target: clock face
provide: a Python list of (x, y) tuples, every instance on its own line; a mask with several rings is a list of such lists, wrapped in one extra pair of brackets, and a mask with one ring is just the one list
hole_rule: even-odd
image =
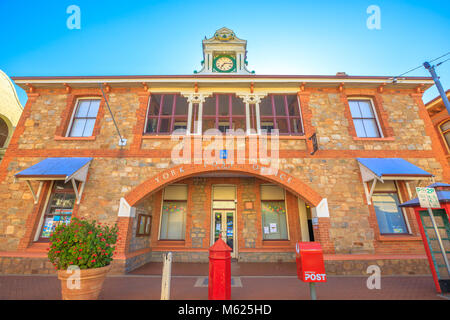
[(232, 71), (235, 67), (235, 62), (233, 58), (229, 56), (217, 56), (214, 62), (214, 66), (217, 71), (222, 72), (228, 72)]

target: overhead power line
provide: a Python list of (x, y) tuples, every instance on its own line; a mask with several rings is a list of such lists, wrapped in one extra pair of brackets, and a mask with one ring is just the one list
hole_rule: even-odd
[[(395, 76), (392, 78), (394, 83), (395, 81), (396, 83), (396, 79), (405, 75), (411, 72), (423, 67), (423, 64), (420, 65), (403, 73), (397, 76)], [(440, 59), (450, 54), (450, 51), (440, 56), (429, 61), (430, 63)], [(448, 59), (444, 61), (437, 64), (436, 66), (437, 66), (443, 63), (448, 60)]]

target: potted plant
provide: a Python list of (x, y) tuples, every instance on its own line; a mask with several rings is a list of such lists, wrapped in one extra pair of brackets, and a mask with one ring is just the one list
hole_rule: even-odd
[(50, 238), (50, 245), (48, 253), (48, 257), (58, 271), (58, 277), (61, 281), (62, 293), (63, 300), (93, 300), (98, 299), (106, 274), (110, 268), (110, 264), (113, 259), (113, 254), (118, 235), (118, 231), (117, 224), (111, 227), (97, 222), (80, 219), (74, 217), (69, 225), (63, 224), (56, 227)]

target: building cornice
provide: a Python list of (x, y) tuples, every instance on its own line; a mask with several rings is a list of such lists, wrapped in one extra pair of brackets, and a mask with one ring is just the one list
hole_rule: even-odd
[(349, 85), (361, 85), (378, 86), (382, 85), (386, 88), (397, 88), (412, 89), (422, 85), (422, 90), (425, 90), (433, 85), (434, 83), (431, 77), (406, 77), (398, 78), (395, 84), (392, 81), (392, 77), (380, 76), (350, 76), (346, 75), (342, 76), (312, 75), (203, 75), (140, 75), (134, 76), (130, 75), (126, 76), (50, 76), (12, 77), (16, 84), (26, 90), (28, 89), (30, 85), (42, 87), (58, 85), (88, 85), (103, 83), (107, 83), (114, 86), (125, 84), (128, 86), (136, 84), (140, 86), (144, 83), (151, 85), (184, 84), (191, 84), (195, 83), (202, 84), (251, 84), (278, 85), (282, 84), (315, 86), (318, 85), (324, 86)]

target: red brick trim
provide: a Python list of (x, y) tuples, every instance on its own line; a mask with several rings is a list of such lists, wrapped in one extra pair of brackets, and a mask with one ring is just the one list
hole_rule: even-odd
[(129, 245), (131, 241), (132, 236), (132, 232), (133, 218), (129, 217), (119, 217), (117, 223), (119, 231), (119, 234), (115, 249), (114, 258), (121, 259), (126, 259), (126, 257), (129, 252)]
[(20, 240), (17, 249), (19, 250), (23, 250), (29, 247), (33, 243), (34, 235), (36, 234), (40, 219), (42, 215), (43, 210), (45, 210), (45, 206), (46, 200), (49, 194), (50, 190), (51, 181), (45, 182), (40, 195), (38, 202), (34, 207), (33, 210), (26, 220), (25, 227), (25, 231), (24, 235)]
[(423, 259), (427, 259), (427, 256), (424, 254), (324, 254), (324, 260), (332, 261), (347, 260), (396, 260)]
[(96, 136), (82, 137), (69, 137), (55, 136), (54, 139), (56, 141), (91, 141), (96, 140)]
[(308, 153), (312, 152), (313, 150), (313, 146), (312, 141), (308, 139), (312, 135), (315, 133), (315, 128), (312, 124), (311, 118), (313, 117), (311, 109), (309, 106), (310, 94), (310, 92), (304, 92), (302, 91), (297, 93), (298, 97), (300, 101), (300, 106), (303, 124), (305, 136), (304, 137), (306, 140)]
[(150, 92), (143, 92), (138, 94), (139, 104), (136, 114), (136, 123), (134, 127), (133, 134), (133, 140), (130, 146), (130, 150), (135, 151), (141, 149), (142, 140), (144, 136), (145, 124), (147, 115), (147, 111), (149, 100), (151, 95)]
[[(125, 196), (126, 200), (132, 207), (147, 195), (161, 189), (167, 185), (186, 178), (205, 172), (211, 172), (220, 171), (216, 166), (206, 164), (202, 165), (180, 165), (164, 171), (150, 178), (135, 188)], [(280, 185), (313, 206), (317, 206), (323, 198), (317, 192), (299, 179), (279, 170), (277, 176), (271, 175), (260, 175), (251, 164), (237, 164), (232, 168), (226, 170), (232, 172), (238, 172), (245, 173), (276, 184)], [(291, 179), (288, 184), (287, 179)], [(162, 178), (167, 176), (167, 179)]]
[[(3, 160), (8, 157), (14, 155), (18, 148), (18, 143), (21, 136), (25, 129), (25, 123), (30, 116), (32, 111), (32, 106), (40, 95), (39, 93), (27, 93), (28, 99), (25, 106), (20, 118), (17, 124), (12, 136), (5, 154)], [(1, 175), (0, 178), (1, 181)]]
[[(383, 106), (382, 96), (378, 93), (369, 94), (365, 93), (361, 94), (355, 93), (348, 94), (344, 92), (341, 95), (341, 100), (345, 105), (344, 114), (348, 121), (348, 129), (351, 136), (356, 140), (376, 140), (378, 141), (383, 140), (389, 140), (385, 138), (395, 138), (393, 130), (389, 125), (388, 120), (388, 115)], [(383, 138), (362, 138), (357, 136), (350, 109), (348, 101), (354, 97), (359, 97), (371, 99), (373, 103), (373, 107), (378, 119)]]

